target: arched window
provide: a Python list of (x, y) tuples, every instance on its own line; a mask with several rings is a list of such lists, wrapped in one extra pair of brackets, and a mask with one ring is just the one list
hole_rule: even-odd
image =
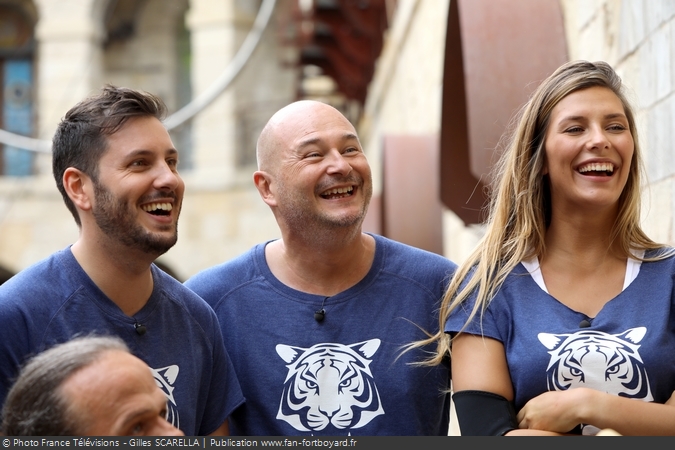
[[(34, 93), (33, 84), (34, 22), (22, 7), (17, 4), (0, 4), (0, 103), (2, 107), (0, 114), (0, 128), (21, 135), (32, 136), (34, 129)], [(0, 145), (0, 175), (26, 176), (33, 174), (33, 154), (29, 151), (6, 145)]]

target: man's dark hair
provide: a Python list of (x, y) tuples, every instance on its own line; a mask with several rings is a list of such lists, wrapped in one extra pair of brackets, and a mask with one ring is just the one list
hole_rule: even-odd
[(129, 352), (128, 347), (120, 338), (109, 336), (84, 336), (55, 346), (31, 358), (22, 369), (16, 381), (9, 392), (2, 410), (2, 433), (6, 436), (78, 436), (86, 425), (86, 412), (73, 410), (68, 399), (62, 395), (62, 385), (68, 378), (96, 361), (106, 352), (115, 350)]
[(160, 98), (152, 94), (127, 88), (105, 85), (99, 94), (83, 100), (68, 111), (58, 126), (54, 136), (52, 150), (53, 154), (52, 167), (57, 186), (68, 208), (74, 217), (79, 227), (81, 223), (76, 207), (66, 193), (63, 183), (63, 176), (66, 169), (70, 167), (77, 168), (90, 177), (94, 182), (98, 182), (98, 162), (107, 148), (107, 137), (118, 131), (130, 118), (148, 116), (163, 120), (166, 114), (166, 106)]

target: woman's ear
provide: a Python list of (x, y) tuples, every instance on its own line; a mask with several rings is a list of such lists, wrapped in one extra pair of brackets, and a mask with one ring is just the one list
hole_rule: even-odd
[(254, 183), (259, 192), (260, 195), (264, 202), (271, 206), (276, 206), (276, 201), (272, 184), (272, 177), (267, 172), (261, 171), (255, 171), (253, 177)]
[(86, 211), (92, 209), (92, 199), (94, 194), (92, 181), (90, 177), (80, 170), (73, 167), (68, 167), (63, 174), (63, 185), (66, 192), (71, 200), (78, 209)]

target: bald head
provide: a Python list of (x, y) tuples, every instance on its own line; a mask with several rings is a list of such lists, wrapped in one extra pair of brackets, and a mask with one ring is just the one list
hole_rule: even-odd
[(290, 240), (292, 234), (296, 239), (325, 241), (336, 238), (336, 230), (340, 236), (337, 240), (360, 235), (360, 230), (372, 193), (372, 173), (354, 127), (342, 113), (332, 106), (316, 101), (299, 101), (286, 106), (273, 115), (262, 132), (257, 145), (258, 169), (253, 175), (253, 180), (264, 202), (269, 205), (276, 218), (285, 240)]
[(54, 346), (30, 359), (22, 369), (17, 380), (9, 392), (3, 408), (2, 433), (11, 436), (69, 436), (90, 435), (97, 436), (142, 434), (149, 435), (179, 435), (183, 433), (165, 420), (167, 398), (157, 385), (150, 368), (142, 361), (131, 354), (126, 344), (119, 337), (105, 336), (82, 336)]
[(143, 361), (126, 351), (111, 350), (104, 353), (96, 361), (80, 370), (67, 379), (61, 387), (64, 397), (68, 399), (71, 411), (77, 411), (82, 429), (82, 434), (91, 436), (126, 435), (172, 436), (183, 434), (165, 419), (167, 413), (167, 398), (155, 381), (152, 371)]
[(302, 100), (290, 104), (277, 111), (270, 119), (262, 131), (257, 142), (256, 151), (258, 170), (271, 171), (275, 166), (281, 153), (292, 146), (295, 140), (312, 131), (316, 128), (318, 118), (327, 119), (348, 128), (356, 135), (354, 127), (341, 112), (332, 106), (318, 101), (308, 100)]
[(11, 436), (34, 435), (80, 435), (81, 417), (75, 417), (69, 407), (69, 403), (62, 395), (61, 387), (66, 380), (78, 371), (90, 365), (100, 358), (102, 354), (112, 351), (129, 352), (126, 344), (118, 338), (99, 336), (78, 337), (68, 342), (57, 345), (35, 356), (26, 363), (8, 394), (3, 409), (3, 433)]

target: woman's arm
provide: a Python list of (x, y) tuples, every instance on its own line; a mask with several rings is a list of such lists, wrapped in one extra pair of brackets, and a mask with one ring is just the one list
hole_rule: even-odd
[(579, 423), (589, 424), (601, 429), (610, 428), (623, 435), (675, 435), (675, 401), (672, 396), (666, 405), (622, 397), (586, 388), (575, 388), (564, 391), (553, 391), (542, 394), (529, 401), (518, 414), (519, 427), (524, 428), (546, 429), (552, 431), (567, 430)]
[[(492, 393), (502, 397), (509, 401), (513, 400), (514, 394), (506, 360), (504, 348), (501, 342), (490, 338), (462, 333), (455, 338), (452, 343), (452, 386), (455, 393), (463, 391), (482, 391)], [(493, 420), (488, 413), (466, 417), (468, 413), (458, 408), (457, 413), (461, 431), (463, 422), (471, 421), (475, 430), (477, 421), (482, 420)], [(528, 429), (526, 430), (511, 430), (505, 435), (560, 435), (557, 433)], [(491, 424), (485, 423), (485, 429), (489, 428)], [(514, 427), (517, 423), (515, 417), (513, 417)]]

